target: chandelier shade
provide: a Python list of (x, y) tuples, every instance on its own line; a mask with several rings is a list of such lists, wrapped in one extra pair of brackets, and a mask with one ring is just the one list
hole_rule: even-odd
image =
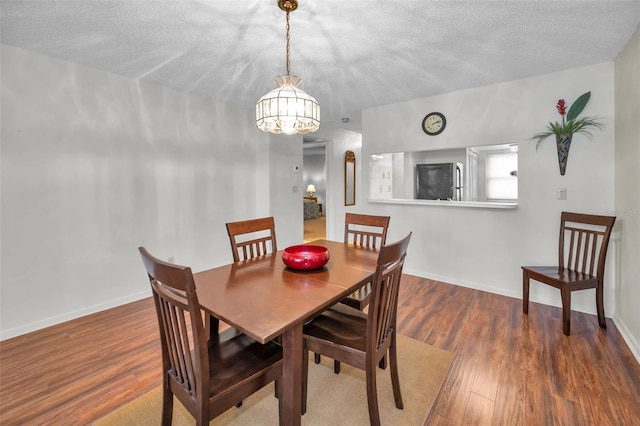
[(289, 56), (290, 48), (290, 34), (289, 13), (297, 8), (297, 0), (278, 0), (278, 6), (286, 12), (286, 67), (287, 75), (278, 76), (275, 80), (278, 87), (260, 98), (256, 105), (256, 126), (262, 131), (277, 134), (283, 133), (288, 135), (299, 134), (304, 134), (317, 131), (320, 126), (320, 105), (314, 98), (298, 87), (301, 81), (297, 76), (291, 76)]
[(304, 134), (317, 131), (320, 125), (320, 106), (316, 100), (298, 87), (300, 80), (297, 76), (279, 76), (275, 79), (278, 87), (265, 95), (259, 100), (256, 106), (256, 125), (261, 131), (277, 134), (283, 133), (288, 135), (297, 134)]

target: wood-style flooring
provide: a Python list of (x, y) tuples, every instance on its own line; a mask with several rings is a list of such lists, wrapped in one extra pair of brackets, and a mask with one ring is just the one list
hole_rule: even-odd
[[(400, 333), (455, 353), (454, 363), (437, 399), (426, 424), (435, 425), (640, 425), (640, 367), (611, 321), (607, 321), (608, 329), (600, 330), (595, 316), (572, 312), (571, 337), (562, 335), (561, 309), (532, 303), (528, 317), (523, 315), (520, 300), (406, 275), (403, 279), (399, 304), (398, 328)], [(86, 425), (150, 390), (160, 384), (160, 348), (153, 302), (149, 298), (1, 342), (0, 347), (0, 425)]]
[(326, 239), (326, 216), (322, 216), (314, 219), (309, 219), (304, 221), (304, 244), (315, 240), (322, 239)]

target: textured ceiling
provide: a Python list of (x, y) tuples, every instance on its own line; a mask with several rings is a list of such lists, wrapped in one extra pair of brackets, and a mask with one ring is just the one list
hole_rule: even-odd
[[(291, 73), (302, 78), (302, 87), (320, 102), (322, 123), (334, 122), (341, 127), (357, 131), (361, 128), (360, 111), (365, 108), (614, 60), (640, 23), (640, 1), (524, 0), (427, 1), (393, 0), (299, 0), (299, 8), (291, 14)], [(130, 77), (252, 108), (261, 96), (275, 87), (274, 76), (285, 74), (285, 13), (278, 8), (276, 0), (105, 0), (30, 0), (2, 1), (0, 5), (2, 43)], [(341, 117), (349, 117), (351, 122), (343, 125)]]

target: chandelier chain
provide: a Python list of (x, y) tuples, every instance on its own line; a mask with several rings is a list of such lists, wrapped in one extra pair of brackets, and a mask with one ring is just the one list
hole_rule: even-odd
[(286, 11), (286, 66), (287, 76), (291, 75), (290, 74), (290, 23), (289, 19), (290, 15), (288, 8)]

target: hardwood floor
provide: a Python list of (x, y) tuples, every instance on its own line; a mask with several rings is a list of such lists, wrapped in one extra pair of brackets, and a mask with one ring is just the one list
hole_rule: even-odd
[[(596, 316), (572, 312), (572, 336), (562, 335), (561, 309), (532, 303), (528, 317), (522, 314), (521, 300), (478, 291), (406, 275), (403, 279), (399, 304), (398, 328), (400, 333), (455, 353), (455, 360), (427, 421), (427, 425), (640, 425), (640, 367), (611, 321), (607, 320), (608, 330), (599, 329)], [(0, 425), (44, 424), (61, 425), (88, 424), (160, 384), (160, 350), (153, 301), (149, 298), (12, 339), (0, 342)]]
[(315, 219), (309, 219), (304, 221), (304, 244), (318, 239), (326, 239), (326, 216), (322, 216)]

